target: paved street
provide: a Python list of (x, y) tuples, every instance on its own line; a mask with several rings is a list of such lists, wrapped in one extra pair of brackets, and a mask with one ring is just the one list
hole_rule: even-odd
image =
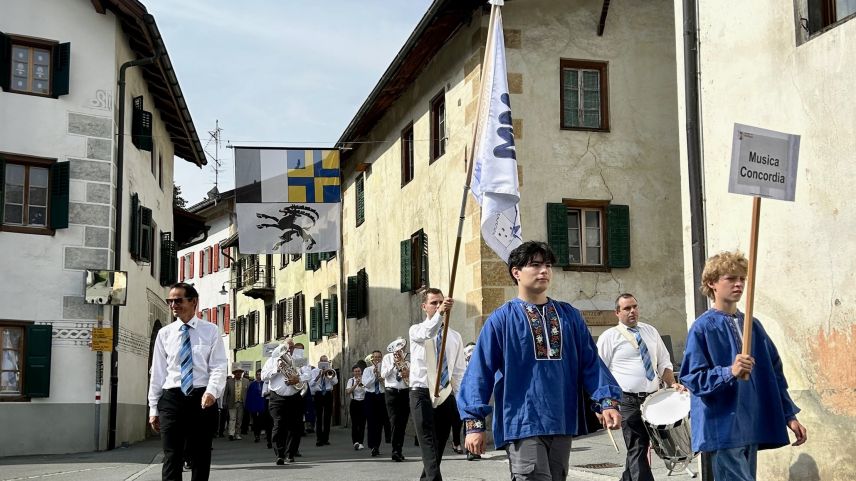
[[(211, 480), (228, 481), (301, 480), (314, 481), (329, 480), (346, 481), (417, 480), (421, 470), (418, 447), (413, 446), (412, 436), (405, 446), (406, 462), (393, 464), (387, 456), (371, 458), (368, 450), (354, 451), (349, 442), (349, 430), (333, 427), (331, 434), (331, 446), (316, 448), (312, 434), (305, 438), (301, 448), (303, 456), (293, 465), (275, 467), (273, 454), (262, 443), (253, 443), (251, 435), (240, 441), (215, 440)], [(49, 456), (15, 457), (0, 459), (0, 481), (37, 480), (41, 479), (79, 481), (105, 480), (156, 481), (160, 479), (160, 446), (158, 440), (150, 440), (133, 446), (107, 452)], [(624, 453), (616, 454), (606, 434), (602, 432), (575, 439), (570, 461), (571, 467), (570, 480), (614, 480), (619, 478), (622, 470)], [(482, 461), (467, 462), (464, 456), (453, 454), (449, 448), (442, 464), (444, 479), (464, 481), (508, 479), (508, 467), (504, 451), (489, 452)], [(656, 479), (666, 479), (666, 471), (661, 461), (655, 457), (654, 466)], [(383, 453), (389, 455), (389, 446), (385, 444)], [(687, 475), (681, 474), (676, 479), (689, 479)], [(615, 439), (621, 443), (619, 430)], [(188, 472), (184, 479), (191, 479)]]

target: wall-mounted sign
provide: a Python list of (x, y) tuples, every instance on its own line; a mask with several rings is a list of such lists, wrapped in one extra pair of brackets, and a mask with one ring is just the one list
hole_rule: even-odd
[(109, 352), (113, 350), (113, 328), (93, 328), (91, 338), (91, 350), (96, 351)]
[(618, 321), (618, 320), (613, 310), (583, 310), (581, 313), (588, 326), (610, 326), (615, 325)]

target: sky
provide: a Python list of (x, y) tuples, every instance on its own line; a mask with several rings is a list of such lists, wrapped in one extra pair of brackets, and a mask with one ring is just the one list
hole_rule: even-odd
[(219, 189), (222, 193), (234, 187), (234, 171), (232, 151), (227, 144), (306, 147), (331, 147), (343, 132), (430, 5), (432, 0), (142, 0), (149, 12), (154, 15), (191, 113), (200, 140), (208, 155), (208, 165), (200, 169), (189, 162), (176, 158), (175, 180), (190, 205), (202, 200), (215, 183), (214, 162), (215, 142), (209, 138), (217, 120), (221, 129)]

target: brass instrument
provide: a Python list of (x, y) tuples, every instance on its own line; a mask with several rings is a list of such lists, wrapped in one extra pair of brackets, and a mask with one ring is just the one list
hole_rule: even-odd
[(331, 369), (328, 369), (324, 371), (324, 375), (329, 379), (333, 379), (336, 375), (336, 374), (335, 370)]
[[(305, 364), (305, 361), (299, 360), (294, 358), (285, 350), (280, 356), (279, 359), (278, 371), (288, 379), (294, 376), (299, 378), (300, 374), (299, 370), (302, 364)], [(302, 390), (305, 386), (305, 382), (299, 381), (291, 386), (298, 390)]]
[(372, 360), (373, 354), (371, 353), (364, 358), (364, 362), (365, 362), (367, 366), (370, 365), (374, 364)]
[(407, 341), (399, 337), (388, 345), (387, 350), (388, 352), (393, 354), (393, 363), (396, 370), (396, 378), (398, 381), (402, 381), (409, 386), (409, 376), (403, 376), (402, 371), (410, 369), (410, 363), (406, 360), (407, 355), (404, 351)]

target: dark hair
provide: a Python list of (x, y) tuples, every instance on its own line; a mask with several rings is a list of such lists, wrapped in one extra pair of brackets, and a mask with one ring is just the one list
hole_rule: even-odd
[(515, 248), (510, 254), (508, 260), (508, 272), (516, 286), (518, 284), (517, 280), (512, 273), (513, 268), (521, 269), (527, 265), (539, 254), (546, 263), (552, 264), (556, 264), (556, 258), (554, 253), (547, 243), (538, 241), (528, 241)]
[(427, 299), (430, 294), (439, 295), (445, 297), (442, 291), (443, 290), (441, 290), (437, 288), (433, 288), (429, 287), (424, 290), (421, 295), (421, 303), (424, 304), (427, 302)]
[(475, 346), (475, 342), (471, 342), (467, 343), (465, 347), (474, 346)]
[(619, 301), (622, 299), (626, 299), (631, 298), (636, 299), (636, 298), (633, 294), (629, 293), (621, 293), (615, 300), (615, 308), (616, 312), (619, 311)]
[(379, 350), (376, 350), (372, 351), (372, 356), (375, 353), (379, 353), (383, 355), (383, 353)]
[(191, 299), (195, 299), (199, 298), (199, 294), (193, 285), (188, 283), (182, 282), (174, 284), (170, 287), (170, 290), (174, 289), (179, 288), (184, 290), (184, 297)]
[(365, 370), (367, 366), (367, 364), (363, 359), (359, 359), (361, 360), (358, 360), (355, 367), (359, 367), (363, 370)]

